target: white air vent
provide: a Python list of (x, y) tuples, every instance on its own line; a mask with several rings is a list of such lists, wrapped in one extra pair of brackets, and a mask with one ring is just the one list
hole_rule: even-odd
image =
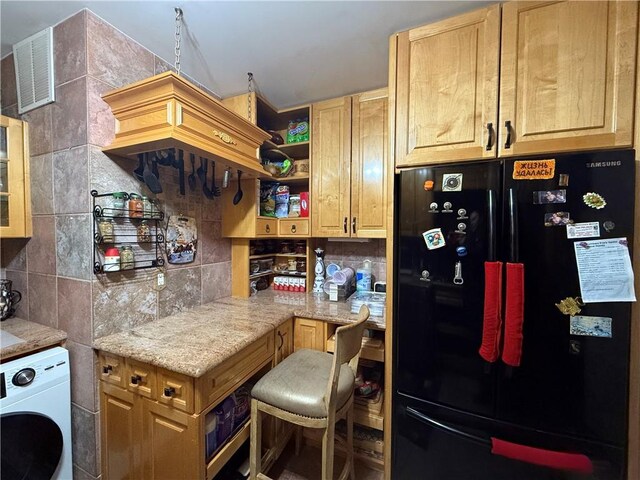
[(51, 102), (55, 101), (54, 86), (53, 55), (53, 28), (50, 27), (14, 45), (13, 49), (16, 77), (19, 113), (21, 114)]

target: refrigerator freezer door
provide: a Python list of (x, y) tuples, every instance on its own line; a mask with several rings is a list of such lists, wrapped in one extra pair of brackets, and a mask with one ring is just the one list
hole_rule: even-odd
[[(624, 476), (624, 450), (556, 435), (545, 435), (538, 432), (492, 421), (472, 415), (467, 415), (441, 408), (421, 405), (417, 402), (399, 397), (394, 404), (394, 432), (392, 479), (491, 480), (622, 480)], [(578, 454), (587, 457), (593, 467), (593, 472), (589, 474), (537, 465), (492, 454), (491, 437), (499, 438), (506, 441), (551, 451)]]
[[(394, 382), (396, 390), (426, 400), (478, 413), (492, 414), (494, 410), (494, 389), (493, 370), (487, 366), (478, 353), (482, 336), (484, 281), (484, 263), (489, 252), (487, 207), (488, 191), (493, 191), (497, 203), (501, 180), (501, 164), (496, 162), (467, 165), (414, 169), (400, 173), (400, 199), (396, 229), (397, 247), (396, 287), (397, 291), (394, 327)], [(422, 233), (439, 228), (445, 245), (430, 250), (427, 246)]]
[[(544, 180), (512, 180), (514, 160), (505, 161), (505, 190), (515, 189), (517, 193), (519, 224), (519, 259), (525, 266), (525, 298), (524, 335), (520, 368), (506, 369), (499, 375), (497, 418), (546, 431), (587, 438), (622, 446), (626, 440), (630, 314), (630, 303), (596, 303), (583, 306), (581, 315), (612, 318), (612, 338), (569, 334), (570, 317), (561, 313), (555, 304), (568, 297), (580, 297), (580, 291), (573, 243), (584, 239), (568, 239), (566, 226), (545, 226), (545, 219), (556, 213), (557, 220), (568, 217), (574, 222), (599, 222), (601, 238), (626, 237), (632, 245), (634, 182), (634, 156), (632, 151), (614, 151), (601, 153), (555, 156), (555, 178)], [(582, 195), (594, 191), (606, 200), (605, 208), (597, 209), (586, 206)], [(604, 222), (612, 222), (616, 227), (608, 233), (603, 226)], [(543, 201), (559, 201), (563, 203), (539, 203)], [(510, 245), (510, 239), (505, 237), (505, 244)]]

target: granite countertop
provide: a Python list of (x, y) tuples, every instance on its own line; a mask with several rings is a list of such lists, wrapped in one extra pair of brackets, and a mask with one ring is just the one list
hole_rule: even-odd
[[(94, 340), (94, 348), (117, 355), (133, 359), (198, 378), (294, 316), (345, 324), (354, 322), (358, 316), (350, 313), (350, 304), (346, 302), (330, 302), (310, 294), (264, 291), (247, 299), (227, 297), (126, 331)], [(368, 327), (384, 329), (384, 319), (380, 317), (371, 317)]]
[[(0, 347), (0, 360), (6, 361), (14, 357), (51, 346), (59, 344), (68, 338), (66, 332), (47, 326), (25, 320), (20, 318), (14, 317), (0, 322), (0, 336), (6, 332), (24, 341), (6, 346)], [(4, 338), (1, 345), (5, 344)]]

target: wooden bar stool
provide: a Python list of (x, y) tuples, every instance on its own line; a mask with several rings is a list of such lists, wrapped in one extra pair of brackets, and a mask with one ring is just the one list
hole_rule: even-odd
[(305, 349), (294, 352), (260, 379), (252, 389), (250, 458), (251, 480), (265, 479), (270, 480), (267, 476), (261, 473), (261, 417), (263, 412), (302, 427), (324, 429), (322, 445), (322, 480), (331, 480), (333, 476), (334, 450), (334, 440), (343, 441), (340, 437), (335, 437), (335, 422), (345, 417), (347, 423), (346, 464), (338, 479), (343, 480), (350, 476), (355, 480), (353, 454), (353, 401), (355, 378), (362, 342), (364, 325), (370, 314), (368, 307), (364, 304), (360, 310), (357, 322), (337, 328), (334, 354)]

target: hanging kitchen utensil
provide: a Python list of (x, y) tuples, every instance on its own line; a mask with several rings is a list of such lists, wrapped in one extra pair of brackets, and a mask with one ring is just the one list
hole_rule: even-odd
[(190, 154), (190, 159), (192, 170), (191, 174), (188, 177), (188, 184), (191, 191), (194, 191), (196, 187), (195, 165), (195, 156), (192, 152), (192, 154)]
[(158, 167), (157, 155), (155, 154), (151, 154), (152, 158), (151, 163), (151, 170), (154, 176), (159, 180), (160, 176), (159, 170)]
[(224, 188), (228, 188), (230, 180), (231, 175), (231, 171), (230, 168), (227, 168), (224, 173), (222, 183), (222, 187)]
[(175, 158), (174, 150), (169, 149), (165, 150), (159, 150), (155, 152), (155, 156), (158, 164), (162, 166), (171, 166), (173, 161)]
[(184, 174), (185, 176), (184, 159), (184, 150), (178, 150), (178, 158), (175, 163), (177, 166), (179, 173), (179, 187), (181, 195), (185, 195), (185, 179)]
[(203, 186), (206, 185), (206, 175), (204, 167), (204, 162), (202, 157), (200, 157), (200, 164), (197, 170), (196, 171), (198, 178)]
[(133, 176), (139, 181), (144, 182), (143, 173), (144, 175), (144, 154), (140, 153), (139, 155), (138, 153), (138, 164), (137, 168), (133, 170)]
[(158, 179), (153, 173), (150, 167), (149, 153), (144, 153), (144, 167), (143, 178), (145, 183), (152, 193), (158, 194), (162, 192), (162, 188)]
[(203, 171), (202, 186), (203, 192), (206, 198), (213, 199), (214, 196), (212, 190), (209, 189), (207, 182), (208, 165), (208, 161), (206, 158), (200, 157), (201, 167), (202, 165)]
[(211, 190), (214, 196), (218, 197), (221, 196), (221, 192), (220, 188), (216, 186), (215, 169), (215, 161), (213, 160), (211, 161), (212, 167), (212, 185)]
[(170, 264), (181, 264), (194, 262), (197, 246), (197, 228), (195, 219), (191, 217), (187, 217), (180, 215), (173, 215), (169, 217), (167, 228), (166, 243), (167, 260)]
[(238, 180), (237, 178), (238, 184), (238, 189), (233, 199), (233, 204), (236, 205), (241, 201), (243, 196), (243, 192), (241, 188), (241, 175), (242, 173), (239, 169), (237, 172)]

